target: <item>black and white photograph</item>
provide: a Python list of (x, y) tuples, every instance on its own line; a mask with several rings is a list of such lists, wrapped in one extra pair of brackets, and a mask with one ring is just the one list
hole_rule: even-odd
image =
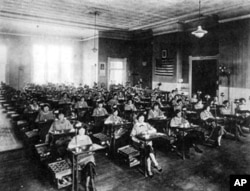
[(250, 0), (0, 0), (0, 191), (250, 191)]

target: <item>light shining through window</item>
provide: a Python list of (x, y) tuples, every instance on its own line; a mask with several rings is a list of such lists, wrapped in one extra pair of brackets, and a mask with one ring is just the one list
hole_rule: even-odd
[(72, 83), (73, 81), (72, 75), (73, 70), (72, 66), (73, 60), (73, 55), (72, 48), (67, 46), (53, 45), (34, 45), (33, 50), (33, 82), (40, 84), (47, 83), (47, 82), (56, 83)]

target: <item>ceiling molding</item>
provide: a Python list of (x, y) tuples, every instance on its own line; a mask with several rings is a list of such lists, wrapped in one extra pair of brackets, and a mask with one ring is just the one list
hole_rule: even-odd
[(230, 18), (224, 19), (219, 20), (219, 23), (225, 23), (234, 21), (246, 19), (250, 18), (250, 14), (246, 15)]
[(116, 31), (112, 30), (110, 31), (100, 31), (99, 33), (99, 37), (102, 38), (116, 39), (125, 40), (131, 40), (132, 38), (132, 33), (128, 31), (120, 30), (118, 31), (117, 29)]
[[(3, 17), (1, 18), (13, 19), (21, 21), (34, 21), (44, 23), (58, 24), (60, 25), (74, 27), (79, 27), (89, 29), (94, 29), (96, 25), (92, 24), (79, 22), (63, 20), (64, 19), (55, 19), (47, 17), (35, 16), (13, 13), (4, 11), (0, 11), (0, 18)], [(120, 30), (120, 28), (114, 27), (103, 26), (99, 24), (97, 24), (96, 27), (97, 30)]]

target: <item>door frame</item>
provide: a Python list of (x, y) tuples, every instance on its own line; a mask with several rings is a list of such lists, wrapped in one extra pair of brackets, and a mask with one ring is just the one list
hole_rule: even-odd
[(107, 72), (107, 87), (109, 91), (110, 83), (110, 62), (121, 61), (124, 63), (124, 69), (125, 73), (124, 71), (124, 76), (123, 76), (126, 83), (127, 79), (127, 58), (114, 58), (108, 57)]
[(200, 56), (192, 57), (194, 56), (189, 56), (189, 95), (191, 99), (192, 95), (192, 69), (193, 61), (197, 61), (210, 60), (216, 60), (218, 65), (219, 60), (219, 55), (214, 55), (216, 56)]

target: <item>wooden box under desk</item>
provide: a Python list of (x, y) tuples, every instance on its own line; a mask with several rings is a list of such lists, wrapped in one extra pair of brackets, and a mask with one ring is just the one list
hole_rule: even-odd
[(35, 145), (35, 151), (40, 161), (42, 162), (46, 160), (51, 158), (51, 150), (49, 146), (49, 144), (45, 143), (41, 143), (43, 144), (39, 144)]
[[(58, 189), (60, 189), (66, 187), (70, 185), (72, 185), (72, 169), (70, 165), (64, 160), (60, 160), (62, 161), (59, 161), (51, 163), (48, 164), (48, 167), (52, 174), (54, 181), (55, 182)], [(64, 178), (64, 183), (63, 181)]]
[(139, 160), (140, 155), (140, 151), (136, 149), (132, 146), (131, 145), (127, 145), (118, 149), (118, 153), (125, 158), (125, 162), (127, 163), (130, 168), (136, 166), (140, 164), (140, 158)]
[(109, 140), (110, 142), (110, 138), (106, 135), (102, 133), (96, 133), (98, 134), (93, 134), (92, 137), (93, 142), (101, 145), (106, 145)]

